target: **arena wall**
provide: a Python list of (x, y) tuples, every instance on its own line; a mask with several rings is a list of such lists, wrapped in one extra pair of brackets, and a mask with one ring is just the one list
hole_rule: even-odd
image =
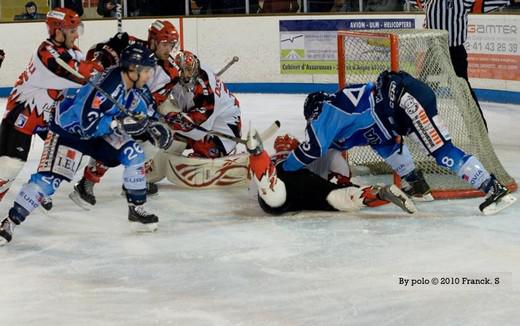
[[(235, 91), (258, 92), (305, 92), (324, 87), (332, 88), (338, 82), (335, 75), (302, 74), (294, 75), (280, 73), (280, 43), (279, 20), (311, 19), (374, 18), (376, 15), (321, 15), (319, 16), (261, 16), (184, 18), (183, 25), (185, 48), (192, 50), (207, 64), (217, 70), (234, 56), (238, 56), (241, 60), (226, 72), (224, 79)], [(6, 51), (7, 56), (0, 70), (0, 93), (5, 97), (13, 83), (27, 64), (31, 55), (40, 42), (46, 37), (46, 29), (43, 21), (29, 23), (12, 23), (0, 24), (0, 47)], [(483, 99), (520, 103), (520, 81), (474, 78), (471, 82)], [(482, 27), (488, 37), (492, 38), (494, 33), (504, 33), (503, 26), (514, 26), (507, 31), (515, 39), (519, 38), (515, 27), (520, 24), (518, 15), (479, 15), (471, 17), (470, 24)], [(85, 31), (80, 40), (79, 46), (84, 52), (94, 43), (110, 37), (116, 32), (116, 22), (104, 20), (85, 21)], [(146, 38), (147, 28), (154, 19), (124, 19), (124, 31), (141, 38)], [(423, 24), (424, 15), (387, 15), (377, 14), (377, 18), (413, 18), (420, 29)], [(172, 18), (172, 22), (179, 27), (179, 18)], [(517, 54), (520, 58), (520, 49)]]

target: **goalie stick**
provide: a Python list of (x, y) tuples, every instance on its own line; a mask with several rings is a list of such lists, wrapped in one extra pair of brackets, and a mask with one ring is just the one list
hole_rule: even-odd
[(230, 61), (215, 74), (218, 78), (219, 77), (225, 72), (234, 64), (239, 61), (239, 57), (238, 56), (234, 56)]
[[(276, 119), (270, 126), (260, 133), (260, 138), (264, 141), (269, 139), (277, 132), (280, 127), (281, 123)], [(230, 135), (215, 131), (207, 130), (206, 133), (211, 134), (225, 138), (230, 139), (238, 143), (242, 144), (246, 144), (247, 141), (238, 137), (230, 136)], [(177, 141), (187, 142), (187, 137), (175, 132), (174, 137)], [(203, 131), (205, 130), (200, 130)]]

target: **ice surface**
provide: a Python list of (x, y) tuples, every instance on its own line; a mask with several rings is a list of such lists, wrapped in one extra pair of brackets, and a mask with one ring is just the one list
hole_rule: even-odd
[[(160, 196), (149, 199), (149, 205), (160, 217), (159, 231), (153, 234), (135, 235), (130, 232), (126, 219), (126, 204), (120, 193), (121, 168), (111, 169), (96, 190), (99, 204), (90, 212), (82, 211), (67, 198), (73, 184), (64, 184), (54, 198), (55, 209), (46, 215), (38, 211), (16, 230), (12, 244), (0, 249), (0, 325), (397, 325), (518, 325), (520, 318), (520, 203), (496, 216), (481, 216), (477, 207), (481, 199), (443, 201), (419, 204), (420, 213), (411, 217), (390, 206), (364, 211), (358, 214), (309, 212), (276, 217), (266, 216), (247, 189), (192, 191), (179, 189), (168, 183), (160, 183)], [(277, 118), (282, 122), (282, 131), (302, 137), (304, 124), (301, 112), (304, 95), (238, 94), (244, 113), (244, 127), (251, 121), (260, 131)], [(509, 172), (520, 182), (519, 106), (483, 103), (498, 155)], [(430, 277), (498, 276), (506, 283), (499, 286), (422, 287), (406, 288), (398, 284), (398, 276)], [(36, 168), (43, 142), (38, 139), (34, 143), (29, 162), (10, 192), (0, 204), (0, 214), (5, 215), (21, 185)]]

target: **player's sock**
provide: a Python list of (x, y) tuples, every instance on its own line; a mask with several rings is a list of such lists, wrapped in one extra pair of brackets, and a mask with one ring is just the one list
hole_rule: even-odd
[(73, 192), (69, 193), (69, 198), (80, 207), (86, 210), (90, 210), (96, 203), (96, 198), (93, 189), (94, 183), (90, 181), (83, 177), (79, 182), (75, 184)]
[[(31, 212), (33, 210), (38, 206), (38, 200), (42, 195), (37, 185), (29, 183), (24, 185), (19, 193), (13, 206), (8, 212), (8, 216), (4, 218), (0, 224), (0, 246), (6, 244), (12, 240), (12, 238), (15, 226), (21, 224)], [(23, 198), (23, 200), (19, 200)], [(20, 203), (16, 202), (20, 201)]]
[(281, 207), (286, 201), (287, 197), (287, 193), (284, 182), (277, 178), (276, 168), (265, 150), (263, 150), (263, 144), (258, 132), (255, 130), (250, 130), (247, 136), (246, 148), (250, 154), (249, 161), (249, 168), (252, 173), (252, 178), (258, 187), (258, 194), (264, 201), (267, 205), (273, 208)]
[(97, 161), (91, 158), (89, 161), (88, 165), (85, 167), (84, 171), (84, 175), (83, 177), (87, 180), (95, 184), (95, 183), (99, 183), (101, 179), (104, 175), (108, 169), (109, 168), (102, 163), (103, 162)]
[(493, 174), (491, 174), (489, 179), (484, 182), (481, 186), (481, 190), (487, 193), (485, 201), (479, 205), (479, 208), (483, 214), (487, 215), (491, 215), (495, 214), (511, 205), (516, 201), (516, 197), (510, 194), (509, 190), (499, 182)]
[(429, 185), (426, 181), (423, 174), (422, 170), (418, 169), (414, 169), (413, 171), (406, 175), (402, 179), (402, 188), (405, 193), (410, 197), (415, 200), (420, 201), (433, 201), (434, 199), (431, 193), (431, 189)]

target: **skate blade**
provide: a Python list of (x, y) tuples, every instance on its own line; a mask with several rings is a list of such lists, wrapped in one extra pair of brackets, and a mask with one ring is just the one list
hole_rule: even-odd
[(93, 205), (92, 205), (81, 198), (81, 197), (76, 191), (72, 191), (69, 195), (69, 198), (78, 206), (84, 210), (89, 211), (92, 209)]
[(412, 196), (413, 201), (418, 202), (429, 202), (434, 201), (434, 198), (432, 194), (430, 193), (422, 196)]
[(389, 191), (399, 200), (399, 203), (393, 203), (395, 204), (405, 211), (410, 214), (413, 214), (417, 212), (417, 209), (415, 205), (413, 200), (408, 197), (401, 189), (395, 185), (393, 185), (389, 187)]
[(145, 224), (138, 222), (129, 222), (130, 224), (130, 228), (131, 228), (133, 232), (138, 233), (150, 232), (154, 232), (156, 231), (158, 227), (158, 223), (151, 223)]
[(3, 246), (4, 246), (10, 242), (8, 241), (6, 241), (8, 240), (2, 237), (0, 237), (0, 247)]
[(508, 194), (501, 198), (499, 202), (495, 203), (493, 203), (482, 210), (483, 215), (493, 215), (514, 204), (517, 200), (517, 198), (510, 194)]

